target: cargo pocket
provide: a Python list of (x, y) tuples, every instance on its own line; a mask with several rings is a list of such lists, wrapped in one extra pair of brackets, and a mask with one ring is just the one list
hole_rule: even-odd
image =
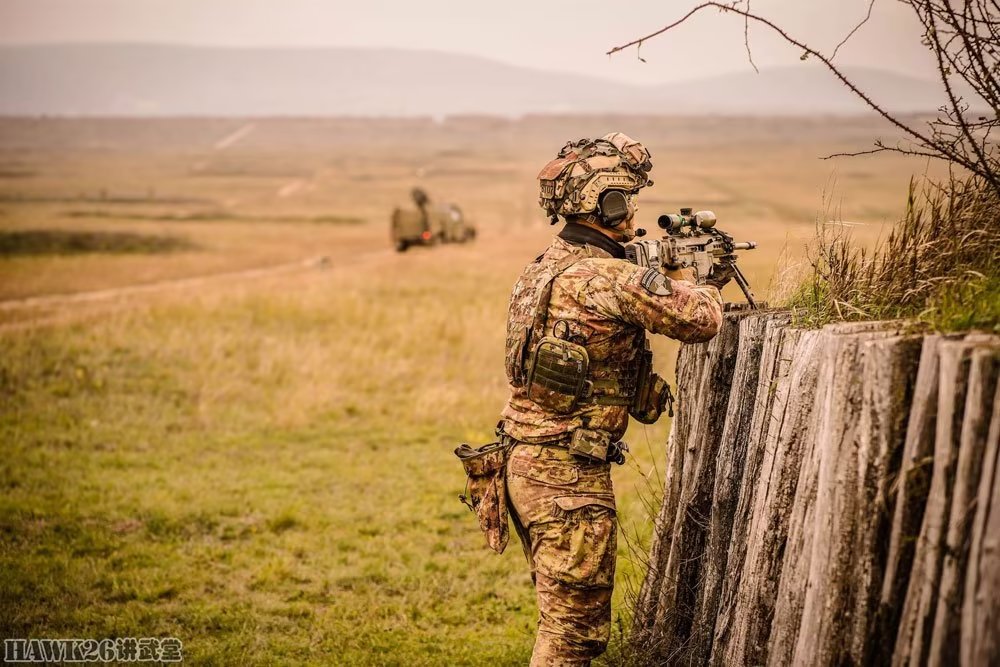
[(580, 479), (579, 464), (573, 461), (562, 461), (551, 459), (540, 459), (533, 456), (521, 456), (512, 457), (509, 464), (511, 473), (549, 486), (568, 486), (576, 483)]
[(546, 530), (554, 532), (546, 564), (538, 566), (548, 575), (564, 583), (585, 588), (594, 587), (609, 587), (613, 584), (617, 541), (617, 522), (614, 496), (588, 496), (574, 495), (553, 497), (553, 517), (559, 519), (548, 526)]

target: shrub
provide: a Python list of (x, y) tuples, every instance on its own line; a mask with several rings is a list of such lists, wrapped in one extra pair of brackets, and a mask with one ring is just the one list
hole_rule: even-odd
[(788, 303), (803, 324), (817, 326), (837, 320), (911, 319), (942, 331), (981, 329), (1000, 331), (1000, 195), (977, 178), (954, 180), (944, 186), (929, 186), (919, 194), (911, 181), (905, 214), (887, 237), (871, 249), (855, 246), (844, 232), (821, 231), (810, 256), (810, 273)]

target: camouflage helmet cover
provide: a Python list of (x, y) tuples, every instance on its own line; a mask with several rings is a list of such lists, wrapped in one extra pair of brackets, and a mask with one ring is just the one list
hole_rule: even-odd
[(618, 189), (634, 194), (642, 188), (653, 184), (647, 176), (652, 167), (648, 150), (640, 143), (620, 132), (608, 134), (598, 140), (584, 139), (567, 143), (556, 158), (548, 163), (539, 173), (540, 189), (540, 205), (549, 216), (579, 215), (593, 212), (597, 207), (601, 193), (609, 189)]

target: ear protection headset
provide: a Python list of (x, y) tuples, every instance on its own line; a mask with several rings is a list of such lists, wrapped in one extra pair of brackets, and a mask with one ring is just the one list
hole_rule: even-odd
[(597, 216), (600, 224), (605, 227), (612, 228), (617, 227), (634, 213), (634, 206), (631, 197), (621, 190), (609, 189), (600, 195), (598, 202)]

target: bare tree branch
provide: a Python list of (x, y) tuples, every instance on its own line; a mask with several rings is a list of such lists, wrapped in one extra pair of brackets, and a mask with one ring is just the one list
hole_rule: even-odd
[(941, 154), (923, 151), (912, 148), (897, 146), (887, 146), (877, 143), (875, 148), (866, 150), (849, 152), (839, 152), (819, 157), (822, 160), (827, 160), (839, 157), (854, 157), (877, 154), (886, 152), (923, 157), (941, 160), (946, 160)]
[[(615, 47), (605, 53), (610, 56), (615, 53), (640, 44), (645, 41), (658, 36), (683, 23), (689, 18), (703, 9), (710, 6), (720, 6), (719, 3), (711, 2), (707, 2), (699, 5), (695, 7), (679, 20), (643, 37), (634, 40), (620, 46)], [(732, 7), (726, 7), (727, 10)]]
[[(756, 71), (749, 43), (749, 23), (753, 21), (769, 28), (789, 44), (801, 49), (803, 60), (812, 57), (819, 61), (847, 88), (868, 107), (903, 133), (913, 145), (886, 146), (877, 140), (873, 150), (834, 154), (826, 157), (865, 155), (887, 152), (946, 160), (950, 166), (962, 167), (980, 178), (1000, 196), (1000, 148), (993, 138), (1000, 127), (1000, 18), (1000, 0), (964, 0), (955, 4), (950, 0), (898, 0), (912, 9), (924, 29), (921, 41), (935, 56), (939, 80), (948, 104), (939, 108), (937, 117), (927, 123), (927, 130), (918, 129), (914, 122), (893, 114), (844, 74), (832, 61), (839, 51), (872, 17), (875, 0), (870, 0), (866, 16), (845, 36), (828, 57), (801, 40), (794, 38), (772, 20), (752, 12), (749, 0), (701, 2), (678, 20), (656, 31), (607, 51), (609, 55), (642, 43), (679, 26), (700, 11), (713, 6), (721, 13), (731, 13), (744, 18), (744, 41), (750, 61)], [(992, 109), (992, 114), (979, 114), (972, 106), (984, 102)], [(965, 86), (978, 97), (972, 102), (965, 100)], [(963, 86), (956, 88), (955, 82), (961, 82)]]
[(801, 49), (807, 54), (814, 57), (822, 63), (846, 86), (867, 104), (873, 110), (905, 133), (922, 142), (929, 142), (930, 139), (899, 121), (871, 99), (868, 95), (852, 82), (826, 57), (806, 44), (794, 38), (770, 20), (730, 5), (717, 2), (705, 2), (695, 7), (679, 20), (644, 37), (614, 48), (607, 52), (609, 55), (650, 39), (680, 25), (696, 13), (708, 7), (715, 7), (724, 12), (731, 12), (767, 26), (777, 33), (787, 42)]
[[(749, 43), (749, 18), (744, 17), (744, 41), (748, 59), (755, 72), (759, 74), (759, 70), (754, 61)], [(746, 0), (746, 8), (748, 12), (751, 11), (750, 0)]]
[[(963, 122), (965, 109), (961, 108), (961, 100), (956, 95), (951, 84), (948, 69), (945, 65), (945, 59), (944, 50), (937, 29), (936, 19), (933, 13), (933, 6), (931, 0), (927, 0), (924, 4), (928, 10), (929, 26), (929, 36), (935, 46), (933, 51), (937, 59), (940, 78), (950, 102), (958, 128), (965, 136), (981, 165), (987, 164), (988, 160), (973, 137), (967, 124)], [(1000, 179), (995, 172), (991, 174), (989, 170), (981, 171), (963, 164), (972, 171), (975, 171), (986, 178), (995, 189), (1000, 193)], [(962, 164), (960, 160), (954, 160), (960, 164)]]
[(871, 0), (865, 18), (854, 27), (835, 48), (830, 58), (831, 62), (836, 56), (839, 50), (845, 43), (849, 41), (858, 30), (870, 20), (875, 2), (875, 0)]

